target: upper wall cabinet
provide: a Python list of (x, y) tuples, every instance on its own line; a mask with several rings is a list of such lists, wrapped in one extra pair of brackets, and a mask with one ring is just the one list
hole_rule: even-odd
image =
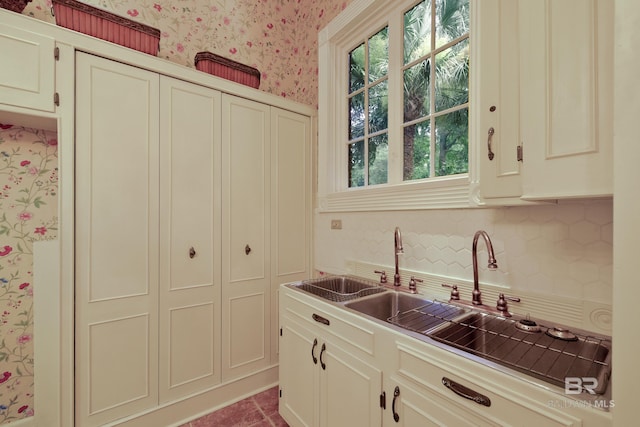
[(612, 192), (612, 74), (613, 7), (611, 2), (594, 0), (572, 0), (559, 2), (532, 0), (490, 0), (479, 5), (479, 104), (477, 137), (480, 169), (480, 197), (488, 203), (504, 203), (508, 200), (539, 200), (578, 197), (610, 196)]
[(2, 64), (0, 68), (0, 104), (8, 105), (44, 111), (54, 111), (54, 65), (55, 61), (54, 56), (55, 42), (53, 38), (20, 29), (0, 22), (0, 50), (2, 58)]
[(523, 199), (550, 199), (570, 197), (608, 196), (613, 194), (612, 134), (613, 52), (613, 1), (583, 0), (551, 1), (525, 0), (520, 2), (521, 133), (524, 144), (523, 183)]
[(520, 116), (519, 111), (520, 94), (519, 85), (520, 81), (518, 49), (518, 2), (510, 0), (482, 0), (478, 7), (477, 20), (478, 29), (476, 38), (477, 48), (476, 75), (479, 80), (477, 87), (478, 104), (477, 109), (478, 128), (476, 134), (479, 157), (481, 198), (500, 200), (502, 204), (506, 198), (514, 198), (519, 201), (522, 189), (521, 163), (518, 159), (518, 147), (520, 143)]

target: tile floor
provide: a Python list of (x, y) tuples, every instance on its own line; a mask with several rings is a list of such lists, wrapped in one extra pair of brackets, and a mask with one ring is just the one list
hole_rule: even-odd
[(288, 427), (288, 425), (278, 413), (278, 387), (276, 386), (209, 414), (185, 424), (180, 427)]

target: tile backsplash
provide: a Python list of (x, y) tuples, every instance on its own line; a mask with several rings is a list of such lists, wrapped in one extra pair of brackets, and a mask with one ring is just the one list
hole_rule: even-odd
[[(403, 239), (404, 252), (399, 261), (401, 268), (442, 276), (466, 280), (473, 279), (471, 248), (474, 234), (478, 230), (485, 230), (491, 238), (498, 264), (497, 271), (487, 271), (487, 253), (482, 239), (478, 244), (479, 281), (511, 289), (514, 294), (519, 290), (550, 296), (555, 295), (608, 304), (612, 303), (612, 263), (613, 204), (611, 199), (586, 201), (570, 201), (551, 204), (497, 208), (388, 212), (316, 213), (314, 258), (316, 270), (338, 273), (349, 272), (348, 261), (355, 260), (393, 267), (393, 234), (396, 226), (400, 227)], [(342, 219), (342, 229), (334, 230), (330, 227), (332, 219)]]

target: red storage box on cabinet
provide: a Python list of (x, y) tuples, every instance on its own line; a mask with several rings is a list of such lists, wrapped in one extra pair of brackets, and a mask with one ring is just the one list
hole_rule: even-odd
[(260, 84), (260, 73), (257, 69), (209, 52), (198, 52), (195, 57), (195, 66), (197, 70), (202, 71), (229, 80), (249, 86), (254, 88), (258, 88)]
[(55, 18), (57, 25), (67, 28), (155, 56), (158, 52), (159, 47), (160, 31), (154, 28), (95, 7), (73, 0), (52, 0)]
[(14, 12), (21, 13), (23, 12), (29, 2), (33, 0), (0, 0), (0, 7)]

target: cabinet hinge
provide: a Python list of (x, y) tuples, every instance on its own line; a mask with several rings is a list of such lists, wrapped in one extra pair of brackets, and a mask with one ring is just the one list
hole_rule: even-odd
[(386, 393), (383, 391), (380, 396), (380, 406), (383, 410), (386, 409)]
[(54, 98), (53, 96), (54, 104), (57, 106), (61, 105), (60, 104), (59, 94), (57, 92), (55, 93), (54, 94)]
[(54, 50), (54, 58), (55, 60), (59, 60), (60, 56), (60, 51), (59, 47), (55, 47)]
[(282, 389), (279, 389), (279, 397), (282, 398)]
[(279, 331), (280, 336), (284, 335), (283, 334), (283, 330), (284, 329), (280, 328)]
[(517, 161), (522, 162), (523, 160), (523, 146), (522, 144), (517, 146)]

